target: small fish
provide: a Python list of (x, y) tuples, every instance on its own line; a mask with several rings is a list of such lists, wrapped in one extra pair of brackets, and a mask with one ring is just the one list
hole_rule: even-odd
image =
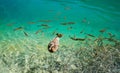
[(66, 24), (75, 24), (75, 22), (69, 22)]
[(81, 30), (80, 33), (83, 33), (84, 31), (85, 30)]
[(116, 36), (111, 33), (109, 31), (108, 34), (110, 37), (114, 37)]
[(25, 31), (23, 31), (25, 36), (28, 36), (28, 32), (27, 34)]
[(25, 29), (22, 27), (17, 27), (19, 28), (15, 28), (14, 31), (21, 30)]
[(7, 24), (7, 26), (11, 26), (15, 24), (16, 23), (9, 23), (11, 24)]
[(106, 32), (106, 29), (101, 29), (99, 32), (103, 33)]
[(77, 38), (69, 36), (70, 38), (71, 39), (77, 41), (84, 41), (86, 39), (82, 38)]
[(67, 23), (66, 22), (62, 22), (61, 25), (67, 25)]
[(75, 24), (75, 22), (62, 22), (61, 25), (68, 25)]
[(95, 36), (91, 34), (87, 34), (88, 36), (95, 37)]
[(38, 30), (34, 33), (37, 34), (39, 33), (42, 32), (42, 30)]
[(49, 24), (41, 24), (42, 27), (43, 25), (43, 29), (47, 29), (51, 27), (47, 25)]
[(38, 20), (38, 22), (51, 22), (51, 20)]
[(48, 26), (48, 24), (41, 24), (41, 26), (49, 27)]
[(28, 22), (28, 24), (35, 24), (35, 22)]
[(111, 36), (112, 36), (112, 33), (108, 32), (108, 35)]

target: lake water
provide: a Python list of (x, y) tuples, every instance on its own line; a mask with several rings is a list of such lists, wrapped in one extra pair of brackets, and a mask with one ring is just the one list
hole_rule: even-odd
[[(93, 43), (96, 38), (100, 37), (101, 36), (107, 38), (110, 36), (112, 36), (119, 41), (120, 39), (120, 1), (118, 0), (0, 0), (0, 46), (1, 54), (4, 50), (4, 52), (8, 52), (8, 50), (16, 51), (20, 51), (29, 53), (29, 51), (34, 52), (35, 49), (40, 49), (38, 50), (43, 52), (41, 53), (49, 53), (47, 50), (47, 46), (50, 41), (56, 36), (56, 33), (60, 33), (64, 36), (60, 39), (60, 46), (58, 52), (65, 50), (65, 48), (65, 47), (70, 46), (77, 49), (81, 46), (87, 46), (86, 43), (87, 42)], [(111, 44), (111, 41), (105, 41), (105, 44)], [(80, 40), (76, 40), (76, 38), (81, 39), (85, 39), (86, 42)], [(73, 38), (75, 39), (71, 39), (71, 37)], [(93, 40), (93, 41), (89, 41), (89, 40)]]

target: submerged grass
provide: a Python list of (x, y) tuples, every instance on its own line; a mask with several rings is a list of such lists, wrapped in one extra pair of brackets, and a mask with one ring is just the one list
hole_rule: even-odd
[[(103, 39), (102, 40), (99, 36), (97, 39), (98, 40), (88, 40), (80, 42), (81, 41), (75, 41), (71, 43), (73, 44), (61, 44), (58, 51), (54, 53), (50, 53), (47, 51), (47, 47), (43, 47), (48, 45), (46, 43), (46, 45), (40, 42), (39, 42), (40, 40), (38, 39), (39, 41), (35, 41), (35, 39), (26, 38), (21, 40), (17, 39), (12, 40), (5, 40), (1, 42), (0, 43), (0, 65), (0, 73), (120, 73), (120, 41), (114, 39), (114, 41), (112, 41), (109, 43), (105, 44), (104, 42), (109, 40)], [(112, 42), (113, 44), (111, 44), (111, 42)], [(65, 42), (64, 40), (63, 43)], [(112, 37), (111, 39), (113, 39)], [(71, 41), (73, 41), (72, 39)]]

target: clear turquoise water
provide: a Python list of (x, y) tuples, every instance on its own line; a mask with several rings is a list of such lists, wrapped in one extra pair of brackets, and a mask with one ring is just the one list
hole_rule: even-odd
[[(42, 39), (41, 42), (46, 44), (46, 40), (47, 42), (47, 43), (54, 37), (53, 32), (58, 32), (63, 34), (65, 36), (60, 40), (67, 42), (72, 40), (69, 37), (69, 35), (72, 36), (76, 35), (76, 37), (82, 37), (82, 38), (86, 37), (86, 34), (85, 33), (93, 34), (93, 35), (97, 36), (100, 34), (99, 30), (104, 29), (108, 30), (105, 32), (109, 32), (116, 35), (116, 37), (119, 41), (120, 37), (120, 28), (119, 30), (120, 24), (120, 9), (119, 0), (103, 0), (105, 1), (99, 0), (73, 0), (30, 0), (0, 0), (0, 41), (17, 39), (22, 38), (34, 38), (34, 40), (39, 41), (36, 39)], [(66, 25), (68, 26), (61, 25), (62, 22), (75, 22), (75, 24), (71, 25)], [(47, 29), (43, 29), (42, 26), (38, 26), (42, 24), (46, 24), (50, 26), (51, 27)], [(24, 27), (24, 30), (12, 31), (16, 28), (21, 26)], [(40, 29), (44, 32), (42, 34), (41, 32), (37, 35), (36, 36), (35, 32)], [(39, 20), (50, 20), (50, 22), (39, 22)], [(25, 31), (30, 36), (26, 37), (24, 34), (23, 31)], [(81, 22), (85, 19), (83, 18), (86, 18), (86, 22), (84, 23)], [(83, 30), (84, 30), (84, 33), (83, 34), (79, 33)], [(34, 24), (29, 24), (29, 22), (34, 22)], [(71, 30), (67, 30), (71, 27), (73, 28)], [(106, 34), (104, 34), (104, 36), (109, 36)], [(11, 25), (9, 27), (9, 24), (13, 24)]]
[[(120, 0), (0, 0), (0, 73), (120, 73)], [(63, 36), (60, 40), (60, 44), (59, 48), (56, 52), (52, 53), (48, 52), (48, 48), (47, 47), (49, 42), (56, 36), (55, 33), (59, 33), (63, 34)], [(68, 36), (85, 39), (84, 41), (77, 41), (73, 40)], [(75, 24), (61, 25), (61, 23), (69, 23), (67, 22), (71, 22)], [(103, 29), (107, 30), (103, 33), (99, 32)], [(110, 36), (111, 34), (116, 36), (111, 38)], [(36, 34), (34, 34), (38, 32), (40, 33)], [(95, 36), (90, 36), (93, 35)]]

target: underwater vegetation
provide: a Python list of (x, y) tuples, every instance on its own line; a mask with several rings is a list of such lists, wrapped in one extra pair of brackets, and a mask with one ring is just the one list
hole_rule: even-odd
[[(41, 45), (40, 42), (39, 42), (42, 39), (38, 39), (39, 41), (37, 41), (35, 39), (25, 38), (21, 40), (16, 39), (12, 40), (15, 42), (13, 42), (9, 40), (5, 40), (1, 42), (0, 43), (1, 44), (0, 47), (2, 47), (0, 51), (0, 73), (120, 73), (120, 41), (114, 38), (115, 37), (111, 37), (112, 35), (111, 33), (107, 33), (109, 34), (109, 37), (104, 37), (104, 35), (96, 37), (91, 37), (90, 33), (89, 35), (86, 36), (90, 36), (89, 38), (85, 38), (84, 40), (80, 38), (72, 37), (68, 38), (72, 41), (72, 44), (68, 45), (67, 43), (63, 43), (67, 41), (61, 41), (58, 51), (57, 51), (53, 53), (49, 53), (46, 48)], [(27, 36), (29, 35), (25, 32), (23, 33)], [(61, 34), (60, 36), (62, 36)], [(74, 41), (74, 45), (73, 43)], [(39, 33), (39, 30), (38, 31)], [(95, 39), (92, 39), (93, 38)], [(109, 41), (111, 42), (108, 42)], [(76, 42), (78, 43), (75, 43)]]

